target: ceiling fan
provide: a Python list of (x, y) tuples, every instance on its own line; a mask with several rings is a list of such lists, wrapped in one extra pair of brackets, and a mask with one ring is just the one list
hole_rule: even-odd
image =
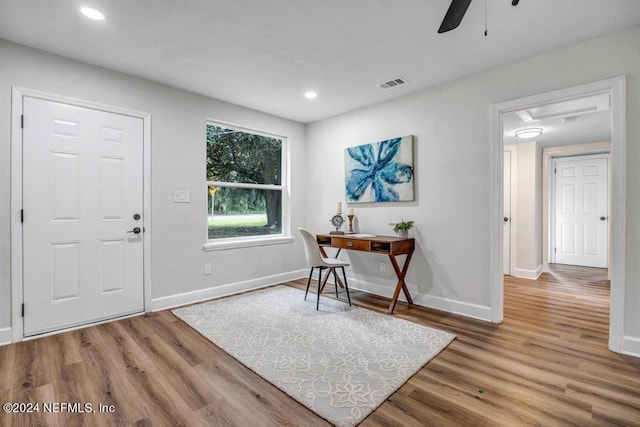
[[(472, 0), (452, 0), (440, 27), (437, 33), (443, 33), (454, 29), (458, 27), (462, 20), (471, 1)], [(515, 7), (519, 4), (519, 0), (512, 0), (511, 4)]]

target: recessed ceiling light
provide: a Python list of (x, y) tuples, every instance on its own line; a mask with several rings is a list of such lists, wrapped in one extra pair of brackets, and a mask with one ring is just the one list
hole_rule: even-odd
[(103, 20), (105, 17), (103, 13), (93, 8), (89, 7), (82, 7), (80, 10), (83, 15), (90, 19), (95, 20)]
[(313, 99), (317, 98), (317, 93), (313, 91), (309, 91), (305, 93), (305, 98), (309, 99)]
[(536, 137), (542, 134), (543, 130), (540, 128), (524, 128), (526, 129), (521, 129), (515, 132), (515, 136), (518, 138), (523, 139), (527, 139)]

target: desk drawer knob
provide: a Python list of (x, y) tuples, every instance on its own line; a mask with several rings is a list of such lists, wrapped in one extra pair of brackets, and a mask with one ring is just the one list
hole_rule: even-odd
[(347, 243), (346, 241), (346, 246), (352, 247), (353, 246), (353, 242), (349, 241)]

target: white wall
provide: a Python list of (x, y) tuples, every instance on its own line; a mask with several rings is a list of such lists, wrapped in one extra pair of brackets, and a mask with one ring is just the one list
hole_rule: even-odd
[[(315, 231), (328, 230), (328, 220), (336, 201), (344, 199), (343, 149), (347, 147), (408, 134), (415, 135), (417, 200), (413, 203), (355, 206), (361, 231), (390, 234), (387, 223), (403, 218), (416, 220), (417, 251), (408, 275), (409, 288), (420, 295), (421, 302), (438, 306), (445, 305), (472, 315), (488, 314), (490, 295), (490, 276), (489, 267), (490, 109), (492, 104), (622, 75), (626, 75), (627, 137), (627, 177), (626, 284), (625, 335), (640, 338), (640, 314), (636, 308), (640, 299), (640, 253), (640, 168), (632, 167), (640, 161), (640, 48), (640, 27), (564, 48), (516, 63), (496, 68), (414, 94), (351, 112), (310, 125), (307, 130), (308, 183), (315, 191), (308, 194), (308, 203), (317, 207), (308, 212), (308, 226)], [(368, 283), (357, 282), (357, 286), (391, 292), (390, 277), (378, 278), (378, 263), (384, 259), (360, 254), (350, 254), (356, 279), (367, 277)]]
[[(205, 253), (201, 248), (206, 239), (205, 120), (210, 118), (289, 137), (291, 157), (292, 231), (302, 224), (306, 207), (304, 197), (306, 185), (304, 125), (137, 78), (70, 60), (0, 40), (0, 201), (0, 331), (11, 324), (10, 300), (10, 150), (11, 86), (17, 86), (73, 98), (146, 112), (152, 114), (152, 295), (154, 299), (282, 274), (304, 269), (304, 255), (298, 238), (294, 243)], [(173, 204), (172, 199), (174, 189), (191, 190), (192, 204)], [(203, 276), (204, 262), (213, 263), (213, 276)]]
[[(355, 206), (360, 231), (390, 235), (389, 223), (402, 218), (416, 220), (417, 249), (407, 280), (419, 303), (489, 319), (489, 194), (490, 108), (492, 104), (621, 75), (627, 76), (627, 171), (625, 335), (638, 340), (640, 354), (640, 263), (634, 261), (640, 259), (640, 168), (633, 167), (640, 159), (640, 27), (495, 68), (447, 84), (312, 124), (305, 129), (302, 125), (197, 95), (0, 41), (0, 200), (0, 331), (10, 323), (9, 215), (9, 151), (10, 87), (14, 85), (152, 113), (153, 296), (157, 298), (296, 270), (304, 267), (300, 242), (278, 246), (206, 253), (201, 250), (205, 225), (204, 144), (204, 118), (208, 117), (290, 136), (292, 147), (292, 230), (301, 224), (315, 231), (327, 231), (337, 201), (344, 200), (344, 148), (396, 136), (415, 134), (416, 202)], [(390, 295), (394, 281), (392, 272), (378, 273), (378, 262), (386, 262), (382, 256), (351, 253), (355, 286)], [(173, 189), (186, 189), (192, 192), (193, 204), (176, 206), (170, 201)], [(214, 276), (202, 276), (203, 262), (214, 263)]]
[(515, 207), (515, 215), (512, 215), (513, 223), (512, 231), (515, 235), (515, 258), (514, 276), (533, 279), (537, 278), (542, 271), (542, 183), (541, 176), (542, 170), (541, 159), (542, 149), (536, 141), (516, 143), (512, 146), (516, 163), (515, 173), (512, 173), (512, 203)]

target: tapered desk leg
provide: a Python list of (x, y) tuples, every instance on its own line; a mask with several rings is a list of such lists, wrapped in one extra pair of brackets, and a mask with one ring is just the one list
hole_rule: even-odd
[(405, 281), (405, 277), (412, 257), (413, 252), (408, 253), (402, 269), (401, 270), (394, 256), (390, 254), (389, 255), (390, 260), (395, 272), (398, 279), (392, 300), (388, 309), (389, 314), (393, 313), (396, 304), (401, 290), (401, 288), (409, 304), (413, 304), (413, 301), (411, 297)]
[[(342, 281), (335, 271), (335, 268), (328, 268), (328, 269), (327, 273), (325, 277), (322, 281), (320, 289), (320, 293), (322, 293), (324, 289), (328, 279), (332, 272), (334, 276), (334, 280), (338, 283), (339, 286), (344, 288), (343, 282)], [(336, 288), (336, 297), (338, 297), (337, 290)]]
[(331, 275), (332, 269), (328, 268), (327, 269), (327, 273), (322, 281), (319, 292), (322, 293), (329, 277)]
[[(344, 285), (342, 281), (338, 275), (334, 273), (335, 278), (337, 281), (338, 285), (342, 288), (344, 288)], [(327, 254), (322, 246), (319, 247), (321, 253), (324, 258), (328, 258)], [(333, 258), (337, 258), (340, 254), (341, 248), (338, 248), (338, 250)], [(325, 285), (328, 278), (328, 274), (327, 277), (323, 280), (322, 289), (324, 289), (324, 285)]]

